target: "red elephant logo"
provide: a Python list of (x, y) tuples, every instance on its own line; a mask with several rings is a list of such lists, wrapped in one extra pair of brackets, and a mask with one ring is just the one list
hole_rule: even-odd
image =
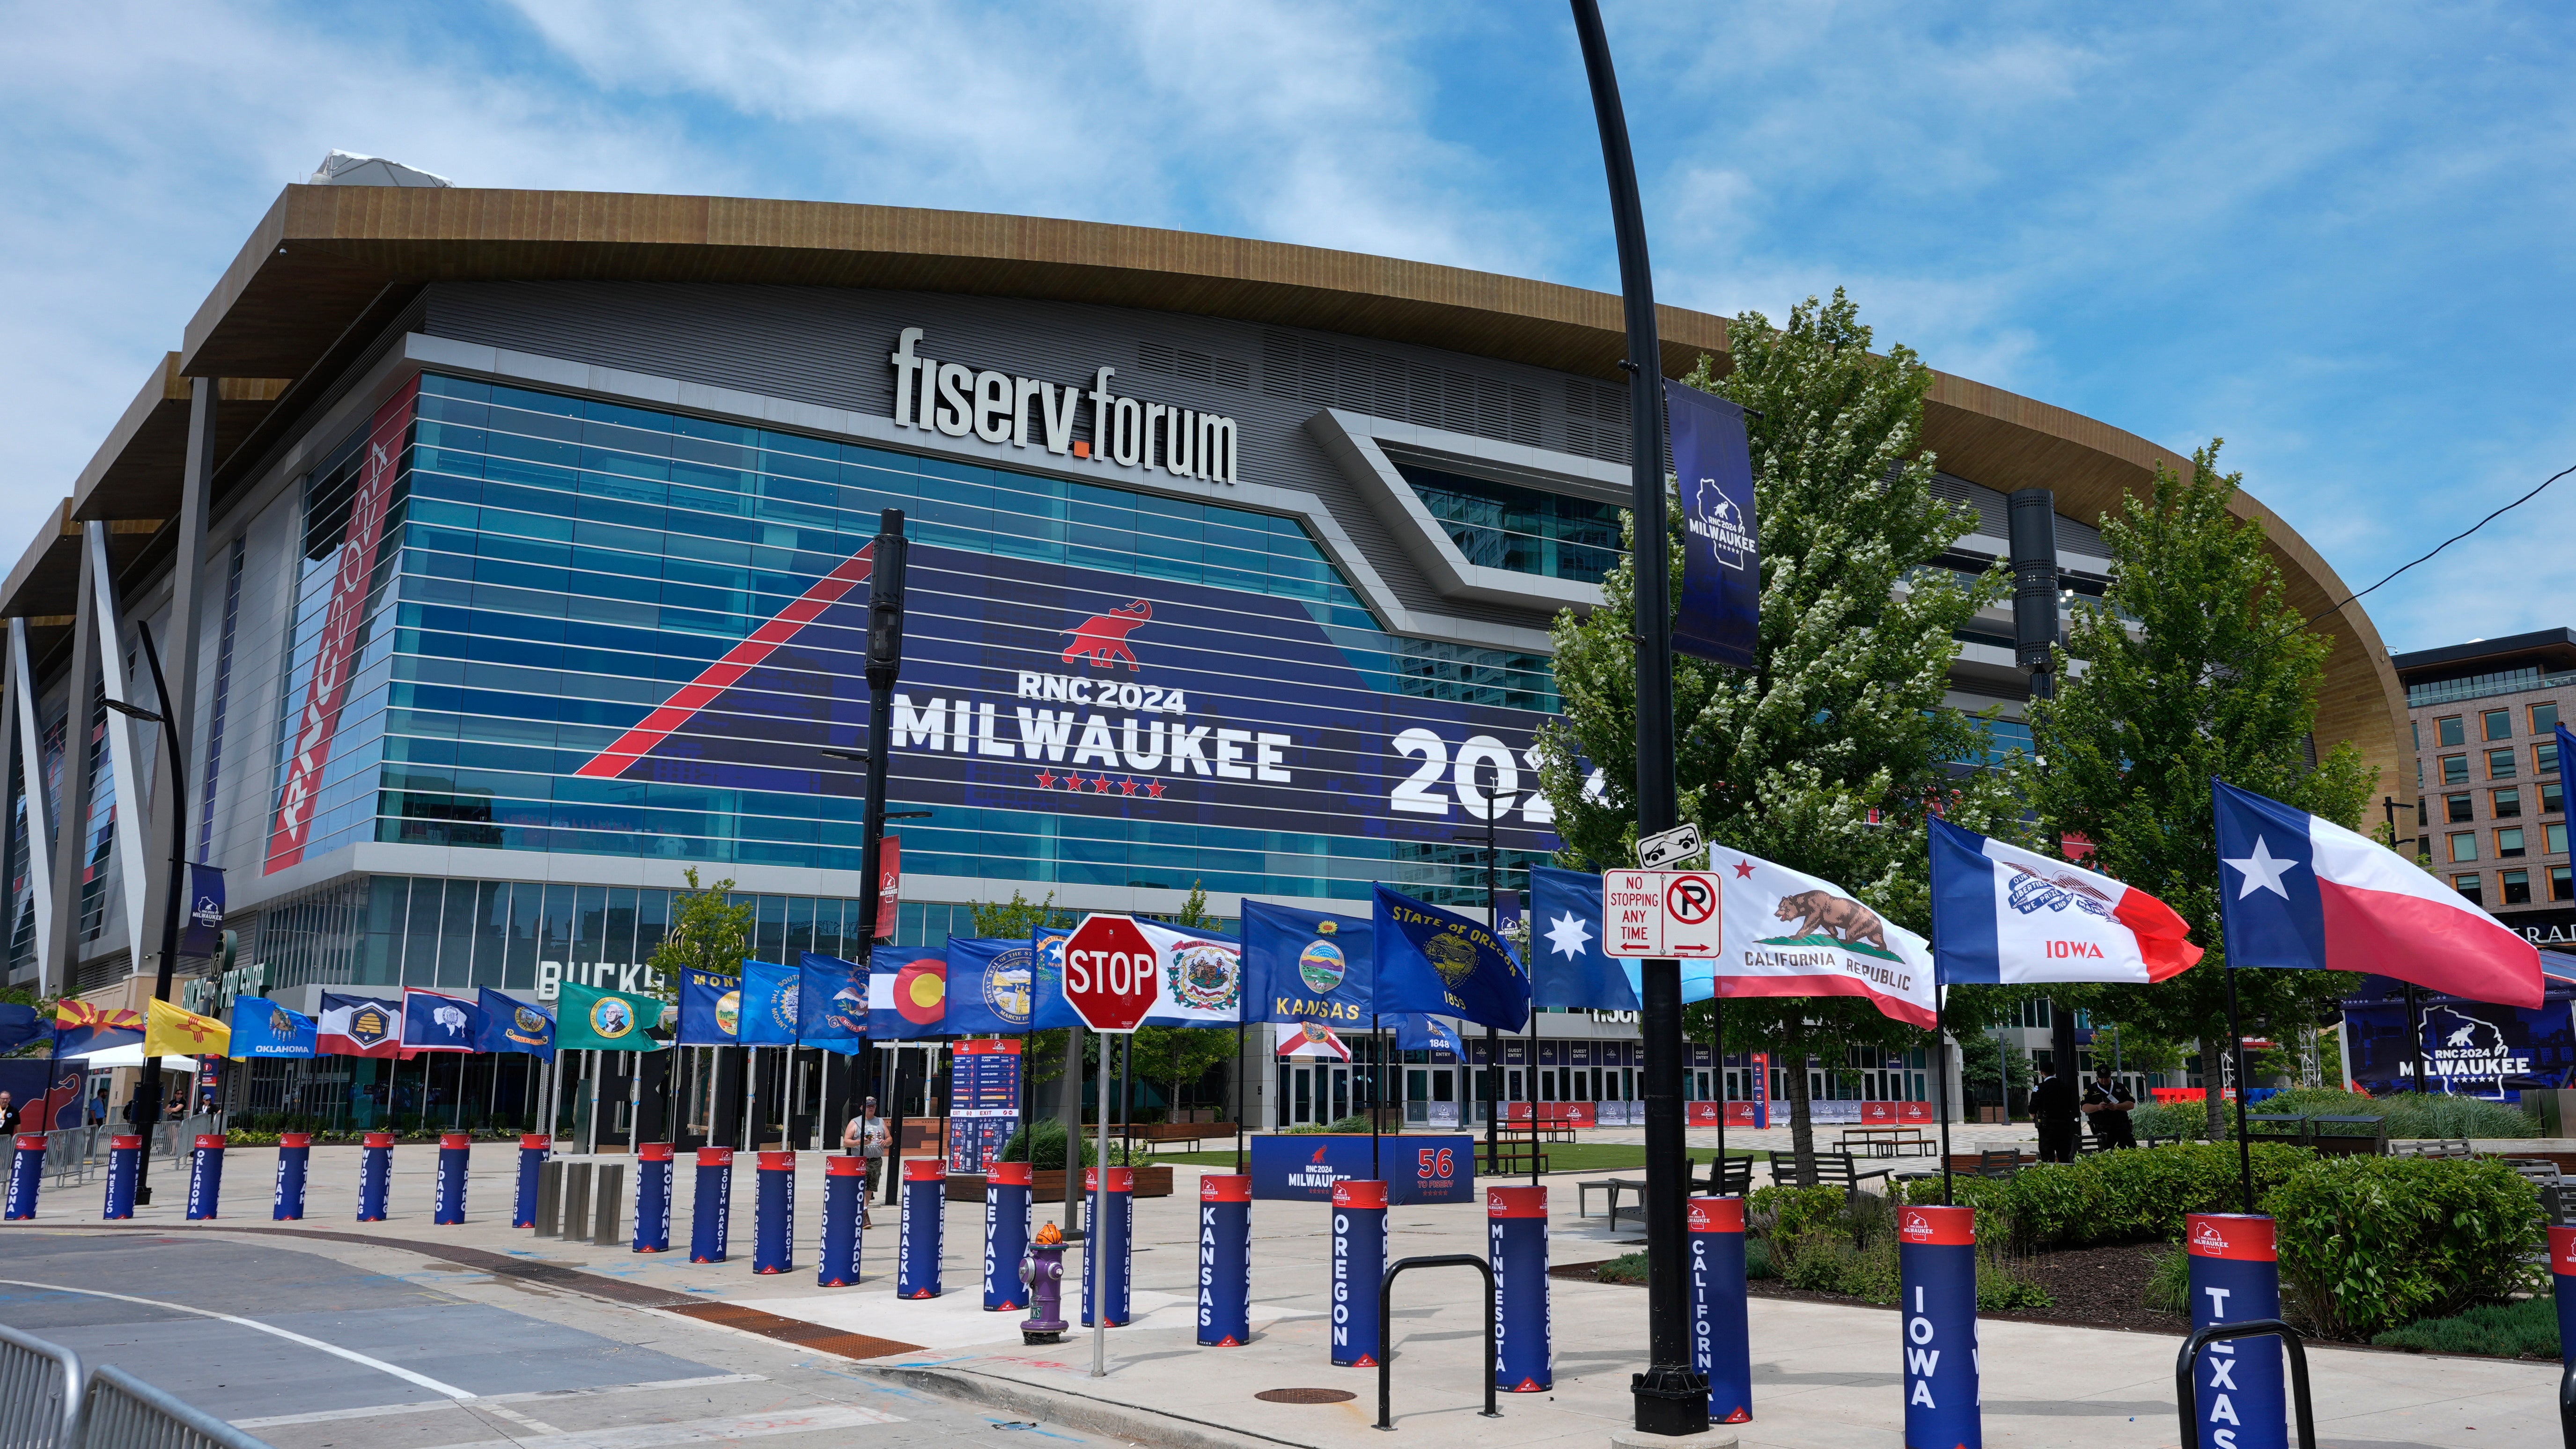
[(1065, 632), (1072, 635), (1072, 642), (1062, 655), (1063, 662), (1070, 664), (1087, 657), (1092, 668), (1114, 670), (1122, 660), (1131, 671), (1141, 672), (1141, 668), (1126, 639), (1127, 634), (1152, 617), (1151, 604), (1140, 599), (1107, 613), (1095, 615)]

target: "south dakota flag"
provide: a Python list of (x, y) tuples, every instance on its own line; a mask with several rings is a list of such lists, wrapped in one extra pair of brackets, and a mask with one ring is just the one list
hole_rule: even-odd
[(2188, 925), (2165, 902), (2105, 876), (1958, 827), (1937, 818), (1929, 822), (1934, 948), (1939, 978), (1944, 984), (2077, 982), (2152, 983), (2176, 975), (2202, 958), (2202, 949), (2188, 942)]

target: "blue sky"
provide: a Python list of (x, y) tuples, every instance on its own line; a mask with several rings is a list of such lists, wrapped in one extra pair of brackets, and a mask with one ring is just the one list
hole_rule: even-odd
[[(2576, 189), (2576, 11), (2498, 6), (1612, 5), (1607, 16), (1634, 127), (1662, 299), (1709, 310), (1781, 312), (1806, 293), (1847, 285), (1885, 341), (1907, 342), (1935, 366), (2075, 409), (2180, 449), (2223, 434), (2229, 461), (2357, 587), (2576, 459)], [(0, 415), (12, 444), (0, 494), (0, 557), (13, 557), (278, 192), (333, 147), (394, 157), (474, 185), (782, 196), (1078, 217), (1321, 244), (1615, 288), (1597, 141), (1565, 10), (1551, 3), (882, 5), (568, 4), (0, 6), (12, 43), (0, 57)], [(2554, 585), (2576, 507), (2574, 478), (2369, 601), (2395, 650), (2576, 622)]]

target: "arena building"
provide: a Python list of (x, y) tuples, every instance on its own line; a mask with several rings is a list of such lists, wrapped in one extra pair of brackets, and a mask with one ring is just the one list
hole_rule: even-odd
[[(1081, 222), (805, 202), (391, 185), (363, 167), (281, 193), (7, 577), (11, 980), (131, 1006), (150, 993), (171, 853), (222, 867), (246, 965), (233, 984), (308, 1003), (322, 986), (484, 985), (542, 999), (562, 976), (634, 986), (691, 868), (758, 903), (757, 955), (857, 951), (862, 775), (864, 705), (855, 560), (889, 506), (908, 516), (913, 596), (889, 798), (902, 822), (900, 941), (971, 934), (970, 906), (1023, 894), (1071, 908), (1174, 912), (1197, 883), (1227, 920), (1245, 898), (1361, 902), (1376, 879), (1443, 901), (1476, 901), (1490, 809), (1507, 877), (1556, 843), (1527, 762), (1534, 729), (1553, 712), (1549, 620), (1590, 606), (1617, 552), (1629, 444), (1618, 298), (1548, 283), (1305, 247)], [(1977, 570), (2005, 551), (2005, 493), (2050, 487), (2068, 588), (2098, 594), (2108, 570), (2091, 520), (2179, 453), (2047, 404), (1945, 374), (1931, 393), (1925, 442), (1980, 523), (1943, 564)], [(2359, 607), (2336, 614), (2319, 743), (2349, 738), (2407, 800), (2406, 696)], [(1633, 1025), (1551, 1018), (1541, 1061), (1506, 1060), (1508, 1094), (1625, 1102), (1636, 1095)], [(2024, 691), (2006, 605), (1959, 638), (1955, 702), (2000, 707), (2010, 744)], [(1326, 1119), (1350, 1101), (1349, 1069), (1303, 1064), (1260, 1081), (1256, 1121)], [(1927, 1097), (1922, 1061), (1815, 1065), (1819, 1096)], [(2298, 535), (2244, 496), (2306, 612), (2347, 592)], [(1728, 354), (1720, 317), (1663, 308), (1664, 373)], [(1430, 1116), (1476, 1095), (1455, 1063), (1423, 1057), (1403, 1088)], [(156, 725), (109, 705), (159, 709), (147, 628), (186, 744), (177, 794)], [(468, 1102), (518, 1092), (498, 1076), (456, 1082)]]

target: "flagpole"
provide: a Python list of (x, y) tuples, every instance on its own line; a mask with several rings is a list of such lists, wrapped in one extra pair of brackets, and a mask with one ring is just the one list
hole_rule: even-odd
[(1726, 1066), (1725, 1037), (1725, 999), (1712, 980), (1712, 1011), (1714, 1022), (1714, 1041), (1713, 1052), (1718, 1103), (1716, 1156), (1711, 1179), (1713, 1191), (1721, 1191), (1727, 1179), (1727, 1122), (1729, 1102), (1725, 1087)]
[(1951, 1160), (1951, 1114), (1947, 1086), (1946, 987), (1939, 982), (1936, 975), (1935, 988), (1936, 1017), (1934, 1065), (1940, 1106), (1943, 1201), (1945, 1207), (1953, 1203), (1953, 1174)]
[(1234, 1114), (1236, 1119), (1235, 1173), (1240, 1174), (1245, 1171), (1244, 1121), (1248, 1099), (1247, 1030), (1238, 1007), (1238, 1088)]
[(2255, 1215), (2256, 1207), (2250, 1161), (2250, 1143), (2246, 1134), (2246, 1105), (2249, 1083), (2244, 1055), (2233, 955), (2224, 964), (2227, 1003), (2231, 1041), (2231, 1059), (2235, 1067), (2237, 1132), (2239, 1147), (2243, 1211), (2246, 1215)]
[(1372, 1146), (1372, 1180), (1383, 1181), (1379, 1163), (1379, 1118), (1384, 1096), (1384, 1050), (1379, 1035), (1379, 1017), (1373, 1010), (1370, 1043), (1371, 1056), (1369, 1116)]
[(1539, 1062), (1538, 1009), (1533, 1003), (1528, 1020), (1528, 1060), (1525, 1065), (1525, 1081), (1526, 1097), (1530, 1107), (1530, 1166), (1531, 1182), (1534, 1187), (1540, 1184), (1539, 1124), (1537, 1112), (1539, 1085)]

